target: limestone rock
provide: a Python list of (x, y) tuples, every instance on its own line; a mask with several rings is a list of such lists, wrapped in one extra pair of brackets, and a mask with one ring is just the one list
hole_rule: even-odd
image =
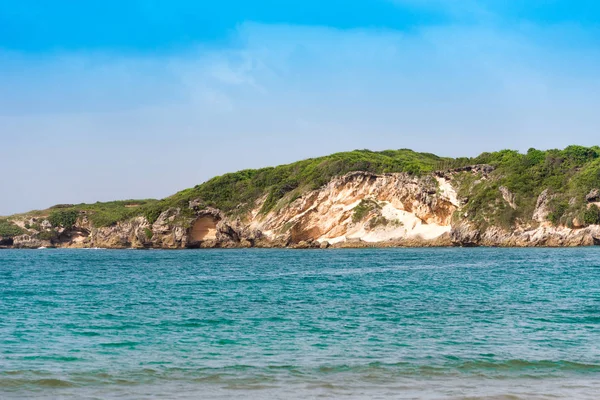
[(501, 193), (504, 200), (508, 203), (511, 208), (516, 209), (517, 207), (515, 201), (515, 195), (511, 192), (510, 192), (508, 188), (504, 186), (500, 186), (499, 189)]
[(468, 223), (463, 223), (451, 229), (450, 235), (451, 243), (455, 246), (471, 247), (478, 246), (481, 238), (481, 232)]
[(252, 247), (252, 243), (246, 239), (242, 239), (240, 242), (240, 247), (244, 248), (248, 248)]
[(298, 243), (291, 246), (292, 248), (297, 249), (309, 249), (320, 248), (320, 244), (317, 242), (313, 240), (303, 240)]
[(36, 249), (42, 247), (51, 247), (52, 245), (51, 241), (47, 240), (42, 240), (32, 236), (28, 235), (21, 235), (13, 238), (13, 248), (32, 249)]
[(201, 209), (203, 205), (203, 203), (201, 199), (194, 199), (189, 202), (189, 208), (197, 211)]
[[(494, 179), (492, 166), (476, 165), (419, 176), (402, 173), (375, 174), (367, 172), (353, 172), (332, 179), (320, 188), (307, 192), (296, 198), (290, 193), (268, 212), (264, 213), (263, 206), (268, 196), (261, 196), (245, 213), (241, 207), (230, 213), (206, 206), (200, 198), (189, 201), (189, 208), (170, 208), (161, 213), (152, 225), (145, 217), (140, 216), (105, 227), (95, 227), (83, 213), (72, 228), (52, 228), (44, 216), (34, 222), (41, 224), (43, 231), (52, 233), (52, 241), (43, 241), (36, 237), (37, 230), (28, 229), (29, 234), (0, 242), (0, 247), (21, 247), (32, 248), (54, 246), (63, 247), (148, 248), (173, 248), (291, 247), (295, 248), (425, 246), (573, 246), (600, 244), (600, 226), (584, 226), (576, 221), (574, 227), (553, 226), (547, 221), (552, 197), (548, 189), (538, 195), (535, 209), (531, 220), (520, 219), (513, 229), (507, 230), (497, 226), (489, 226), (481, 229), (468, 221), (473, 215), (463, 207), (470, 200), (461, 193), (459, 197), (453, 180), (460, 174), (473, 173), (478, 181)], [(515, 197), (506, 187), (500, 186), (500, 194), (513, 209), (518, 209)], [(585, 196), (589, 203), (600, 202), (600, 190), (596, 189)], [(364, 199), (376, 209), (365, 209)]]
[(147, 233), (150, 229), (150, 225), (145, 217), (137, 217), (128, 221), (120, 222), (113, 226), (97, 228), (92, 228), (90, 233), (89, 242), (91, 247), (110, 248), (146, 248), (152, 246), (151, 237), (148, 237)]
[(542, 223), (548, 220), (548, 216), (550, 212), (549, 203), (552, 197), (549, 193), (549, 189), (545, 189), (538, 197), (532, 219), (535, 221)]
[(592, 189), (586, 196), (586, 200), (591, 203), (594, 202), (600, 202), (600, 189)]

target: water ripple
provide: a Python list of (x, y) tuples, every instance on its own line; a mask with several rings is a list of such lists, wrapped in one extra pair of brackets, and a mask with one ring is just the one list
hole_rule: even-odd
[(0, 397), (42, 399), (59, 398), (242, 398), (365, 398), (542, 399), (595, 398), (600, 389), (600, 256), (599, 248), (576, 249), (375, 249), (320, 251), (262, 250), (196, 251), (88, 251), (80, 250), (0, 251)]

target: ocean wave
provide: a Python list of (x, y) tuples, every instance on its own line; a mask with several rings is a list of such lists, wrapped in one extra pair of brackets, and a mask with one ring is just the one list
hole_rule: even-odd
[(141, 342), (131, 341), (124, 341), (120, 342), (114, 342), (100, 343), (100, 346), (108, 348), (114, 348), (129, 347), (133, 347), (137, 345), (141, 344)]
[(68, 380), (54, 378), (35, 379), (17, 378), (8, 378), (2, 377), (0, 380), (0, 388), (15, 389), (23, 389), (46, 388), (68, 388), (77, 386), (72, 382)]
[(533, 361), (517, 359), (500, 361), (497, 362), (484, 360), (464, 361), (456, 367), (462, 371), (510, 371), (517, 372), (534, 370), (539, 372), (562, 371), (560, 372), (568, 371), (579, 372), (600, 373), (600, 364), (583, 363), (563, 360), (556, 361), (546, 360), (541, 360)]
[[(41, 371), (7, 371), (0, 373), (0, 387), (67, 387), (79, 384), (103, 384), (123, 385), (155, 383), (163, 381), (182, 381), (237, 385), (262, 384), (290, 381), (301, 382), (340, 381), (363, 382), (384, 381), (393, 382), (403, 378), (441, 378), (480, 377), (501, 379), (506, 378), (521, 379), (565, 377), (582, 374), (600, 374), (600, 365), (562, 360), (557, 361), (543, 360), (536, 361), (513, 359), (495, 362), (480, 360), (471, 360), (439, 365), (426, 365), (411, 363), (383, 363), (379, 362), (351, 365), (346, 364), (317, 366), (311, 367), (296, 365), (270, 365), (266, 366), (234, 365), (211, 368), (206, 367), (194, 368), (168, 367), (157, 366), (135, 370), (110, 372), (104, 371), (73, 372), (65, 376), (58, 377)], [(111, 347), (133, 346), (134, 342), (112, 343)]]

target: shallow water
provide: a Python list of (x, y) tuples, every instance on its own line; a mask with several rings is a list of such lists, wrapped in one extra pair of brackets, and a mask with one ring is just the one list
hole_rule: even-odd
[(0, 398), (64, 399), (213, 398), (303, 398), (528, 399), (597, 399), (600, 392), (600, 248), (570, 249), (386, 249), (305, 251), (289, 250), (254, 250), (138, 251), (76, 250), (0, 251)]

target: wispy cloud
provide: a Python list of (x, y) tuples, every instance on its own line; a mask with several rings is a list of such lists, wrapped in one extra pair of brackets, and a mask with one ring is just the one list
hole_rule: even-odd
[[(500, 148), (561, 147), (571, 143), (594, 144), (597, 140), (600, 54), (594, 46), (574, 48), (552, 45), (557, 37), (571, 35), (593, 41), (576, 29), (533, 26), (508, 31), (499, 26), (428, 26), (410, 33), (370, 29), (352, 30), (248, 23), (240, 26), (230, 45), (218, 49), (199, 47), (171, 56), (139, 56), (111, 54), (57, 54), (32, 60), (14, 54), (2, 53), (1, 75), (11, 79), (0, 79), (0, 158), (8, 165), (20, 166), (0, 176), (0, 214), (66, 202), (91, 201), (130, 197), (161, 197), (225, 171), (290, 162), (296, 159), (358, 148), (384, 149), (406, 147), (448, 155), (471, 155)], [(37, 184), (25, 187), (19, 182), (30, 182), (35, 175)]]

